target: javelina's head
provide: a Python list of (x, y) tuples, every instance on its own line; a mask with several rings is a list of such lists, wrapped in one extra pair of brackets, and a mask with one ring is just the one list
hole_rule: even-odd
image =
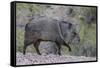
[(63, 21), (62, 21), (61, 25), (62, 35), (63, 36), (66, 43), (73, 44), (78, 44), (80, 42), (80, 38), (78, 32), (76, 30), (76, 26), (74, 24)]

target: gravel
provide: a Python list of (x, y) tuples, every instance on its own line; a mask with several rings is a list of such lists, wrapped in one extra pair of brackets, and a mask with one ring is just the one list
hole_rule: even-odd
[(58, 56), (60, 55), (55, 55), (51, 54), (47, 55), (39, 55), (30, 53), (26, 53), (26, 55), (21, 54), (23, 53), (17, 52), (16, 57), (16, 64), (19, 65), (27, 65), (36, 64), (40, 64), (53, 63), (58, 63), (71, 62), (85, 61), (94, 61), (97, 59), (94, 57), (90, 57), (80, 56), (76, 56), (64, 55)]

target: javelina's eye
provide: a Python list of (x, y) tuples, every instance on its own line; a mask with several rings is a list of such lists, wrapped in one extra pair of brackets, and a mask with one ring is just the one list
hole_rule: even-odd
[(77, 33), (75, 32), (72, 34), (77, 35)]
[(74, 31), (72, 37), (73, 35), (73, 37), (77, 35), (76, 31), (75, 33)]
[(69, 23), (68, 29), (71, 29), (72, 25), (73, 24)]

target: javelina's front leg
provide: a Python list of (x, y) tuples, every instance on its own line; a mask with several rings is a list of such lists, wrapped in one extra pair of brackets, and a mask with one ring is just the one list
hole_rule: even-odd
[(58, 49), (58, 54), (61, 55), (61, 45), (60, 44), (56, 42)]
[(71, 52), (72, 51), (70, 46), (69, 45), (69, 44), (64, 43), (64, 46), (68, 47), (68, 50)]
[(26, 49), (28, 45), (28, 43), (27, 45), (25, 40), (24, 43), (23, 52), (24, 56), (26, 53)]
[(58, 54), (61, 55), (61, 45), (58, 45)]

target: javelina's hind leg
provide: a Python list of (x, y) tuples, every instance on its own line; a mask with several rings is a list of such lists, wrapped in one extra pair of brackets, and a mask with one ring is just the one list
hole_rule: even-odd
[(26, 53), (26, 49), (31, 43), (32, 45), (32, 42), (28, 43), (27, 44), (25, 40), (24, 43), (23, 52), (24, 56)]
[(41, 55), (41, 54), (38, 48), (40, 44), (40, 40), (38, 40), (33, 44), (38, 54)]
[(23, 49), (23, 53), (25, 56), (26, 52), (26, 49), (27, 45), (24, 45)]

